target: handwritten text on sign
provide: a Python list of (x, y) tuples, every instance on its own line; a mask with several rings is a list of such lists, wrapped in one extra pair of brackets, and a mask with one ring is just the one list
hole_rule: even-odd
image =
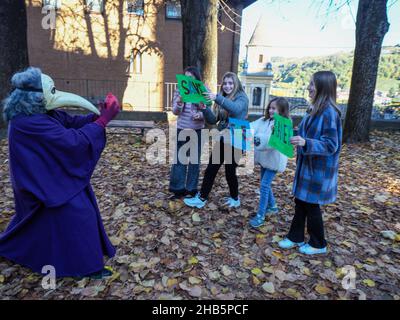
[(269, 146), (277, 150), (291, 159), (294, 155), (293, 147), (290, 142), (290, 139), (293, 135), (293, 130), (292, 121), (289, 119), (281, 116), (276, 113), (274, 115), (274, 129), (269, 140)]
[(178, 89), (180, 93), (183, 102), (198, 103), (203, 103), (207, 105), (212, 105), (212, 102), (206, 99), (203, 94), (203, 93), (208, 91), (205, 86), (202, 82), (191, 77), (186, 77), (188, 76), (178, 74), (176, 76), (178, 84)]

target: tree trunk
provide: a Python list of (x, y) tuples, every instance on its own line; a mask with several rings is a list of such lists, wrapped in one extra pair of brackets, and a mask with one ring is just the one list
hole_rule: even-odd
[[(7, 95), (10, 89), (10, 78), (15, 72), (29, 65), (28, 55), (27, 32), (27, 21), (25, 0), (2, 0), (0, 3), (0, 41), (1, 45), (0, 50), (0, 100), (3, 100)], [(0, 128), (4, 127), (2, 112), (2, 104), (0, 107)]]
[(370, 124), (379, 63), (383, 39), (389, 28), (387, 13), (387, 0), (360, 0), (358, 8), (356, 26), (356, 45), (354, 55), (353, 69), (350, 92), (346, 117), (345, 121), (343, 141), (349, 143), (365, 142), (369, 141)]
[(201, 71), (203, 80), (210, 88), (215, 93), (217, 89), (217, 68), (218, 54), (217, 21), (217, 6), (218, 0), (181, 0), (183, 32), (183, 67), (192, 66), (198, 67)]

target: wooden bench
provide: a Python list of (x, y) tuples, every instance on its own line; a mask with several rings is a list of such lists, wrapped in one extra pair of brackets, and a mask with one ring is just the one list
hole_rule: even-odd
[(121, 120), (112, 120), (108, 125), (108, 127), (113, 128), (124, 128), (139, 129), (141, 130), (141, 134), (144, 135), (145, 128), (146, 129), (150, 129), (154, 128), (154, 121), (141, 121)]

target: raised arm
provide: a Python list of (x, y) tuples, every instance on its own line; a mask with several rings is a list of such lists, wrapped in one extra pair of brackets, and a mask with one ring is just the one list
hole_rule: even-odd
[(52, 110), (47, 113), (51, 116), (56, 119), (66, 128), (71, 128), (78, 129), (85, 125), (85, 124), (90, 123), (96, 120), (98, 116), (96, 114), (82, 115), (71, 115), (64, 111), (58, 110)]
[(241, 94), (236, 97), (232, 100), (226, 98), (219, 94), (217, 94), (215, 100), (216, 103), (229, 112), (229, 113), (232, 117), (239, 118), (242, 113), (247, 112), (248, 104), (248, 98), (244, 95)]

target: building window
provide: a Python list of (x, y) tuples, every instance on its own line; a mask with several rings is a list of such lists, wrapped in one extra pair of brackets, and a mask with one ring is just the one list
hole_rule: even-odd
[(142, 54), (139, 50), (135, 49), (133, 50), (132, 50), (130, 58), (130, 66), (129, 68), (130, 72), (128, 73), (133, 74), (141, 74), (142, 72)]
[(181, 19), (181, 5), (179, 0), (170, 0), (166, 2), (166, 18), (169, 19)]
[(261, 88), (257, 87), (253, 89), (253, 100), (252, 105), (255, 106), (260, 106), (261, 104)]
[(86, 0), (86, 8), (88, 12), (98, 13), (102, 13), (104, 10), (104, 0)]
[(263, 56), (261, 53), (259, 56), (259, 63), (263, 63)]
[(42, 6), (45, 7), (47, 6), (48, 7), (56, 9), (60, 9), (61, 7), (61, 0), (43, 0), (42, 2)]
[(144, 0), (128, 0), (127, 3), (127, 11), (129, 14), (133, 14), (143, 16), (144, 14)]

